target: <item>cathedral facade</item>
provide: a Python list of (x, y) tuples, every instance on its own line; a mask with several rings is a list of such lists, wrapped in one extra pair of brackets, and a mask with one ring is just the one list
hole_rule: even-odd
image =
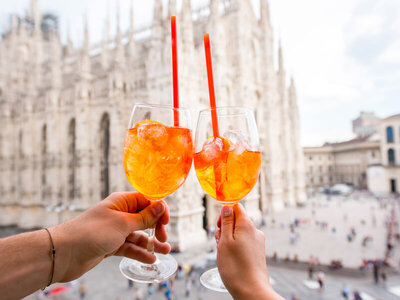
[[(181, 10), (177, 10), (176, 1), (170, 0), (164, 9), (162, 0), (155, 0), (153, 19), (151, 27), (135, 29), (131, 9), (130, 28), (126, 33), (120, 30), (118, 13), (116, 35), (111, 38), (109, 25), (106, 21), (104, 40), (98, 45), (91, 45), (87, 23), (83, 29), (84, 43), (80, 49), (74, 48), (69, 38), (66, 45), (62, 45), (57, 31), (44, 32), (41, 26), (42, 17), (37, 0), (32, 0), (29, 14), (25, 19), (12, 15), (10, 26), (3, 34), (0, 44), (0, 161), (0, 225), (16, 225), (26, 228), (50, 226), (69, 219), (103, 199), (111, 192), (132, 189), (125, 176), (122, 164), (122, 149), (125, 132), (134, 103), (172, 104), (172, 77), (169, 15), (177, 15), (180, 97), (182, 105), (192, 109), (194, 122), (199, 109), (207, 107), (209, 103), (202, 33), (209, 32), (212, 40), (213, 60), (217, 102), (219, 106), (244, 105), (254, 108), (262, 146), (262, 169), (259, 182), (250, 194), (242, 201), (253, 220), (258, 222), (263, 214), (304, 200), (304, 167), (299, 135), (299, 115), (293, 78), (287, 85), (281, 48), (275, 56), (273, 44), (273, 35), (267, 0), (260, 0), (260, 18), (256, 17), (250, 0), (211, 0), (209, 5), (193, 10), (189, 0), (183, 0)], [(171, 213), (169, 241), (181, 251), (206, 240), (205, 229), (216, 223), (219, 208), (215, 200), (208, 198), (200, 187), (192, 170), (187, 182), (167, 200)], [(273, 65), (278, 60), (278, 70)]]

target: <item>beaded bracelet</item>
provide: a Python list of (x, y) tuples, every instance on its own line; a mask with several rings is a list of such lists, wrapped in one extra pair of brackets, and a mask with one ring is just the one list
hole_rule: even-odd
[(44, 228), (45, 232), (46, 230), (48, 234), (50, 239), (51, 245), (51, 249), (50, 253), (52, 261), (51, 277), (49, 282), (47, 286), (42, 289), (43, 290), (51, 284), (53, 280), (55, 264), (55, 249), (52, 237), (50, 231), (46, 228)]

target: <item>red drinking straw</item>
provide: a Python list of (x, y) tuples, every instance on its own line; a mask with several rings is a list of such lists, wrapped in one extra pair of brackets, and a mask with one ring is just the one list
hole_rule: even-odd
[(178, 64), (177, 43), (176, 22), (176, 18), (175, 16), (171, 16), (171, 25), (172, 53), (172, 57), (173, 79), (173, 91), (174, 113), (174, 126), (177, 127), (179, 126), (179, 110), (178, 112), (179, 104), (179, 100), (178, 79)]
[(214, 138), (219, 136), (218, 122), (217, 118), (216, 105), (215, 96), (214, 83), (213, 76), (212, 63), (211, 50), (209, 34), (207, 33), (205, 34), (204, 35), (204, 43), (206, 60), (207, 70), (208, 81), (209, 93), (210, 100), (211, 112), (213, 131)]
[[(214, 139), (220, 136), (219, 135), (218, 121), (217, 117), (215, 95), (213, 75), (212, 65), (211, 48), (209, 34), (205, 33), (204, 36), (204, 42), (206, 61), (209, 92), (211, 111), (211, 113)], [(219, 202), (224, 200), (224, 195), (221, 190), (222, 186), (218, 186), (218, 182), (221, 182), (221, 173), (220, 166), (222, 162), (217, 160), (214, 165), (214, 172), (216, 191), (216, 198)]]

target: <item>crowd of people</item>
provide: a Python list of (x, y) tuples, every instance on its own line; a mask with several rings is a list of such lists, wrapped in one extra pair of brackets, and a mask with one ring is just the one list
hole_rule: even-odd
[[(167, 253), (172, 249), (165, 242), (167, 238), (165, 226), (169, 220), (169, 213), (164, 204), (152, 203), (136, 193), (116, 193), (73, 220), (50, 229), (51, 233), (44, 230), (26, 233), (1, 240), (0, 249), (3, 272), (13, 273), (12, 277), (4, 277), (0, 285), (0, 290), (10, 296), (5, 299), (13, 299), (19, 295), (25, 295), (43, 285), (54, 282), (69, 282), (76, 279), (99, 263), (103, 259), (111, 255), (119, 255), (137, 258), (146, 263), (151, 263), (154, 259), (153, 255), (141, 248), (123, 248), (134, 246), (133, 241), (140, 242), (139, 233), (134, 232), (157, 222), (156, 236), (160, 241), (156, 246), (158, 252)], [(227, 288), (233, 295), (235, 299), (245, 299), (250, 295), (255, 299), (254, 291), (258, 291), (258, 296), (269, 295), (270, 299), (282, 299), (270, 286), (265, 261), (265, 238), (261, 231), (257, 230), (246, 215), (242, 207), (235, 206), (235, 212), (229, 207), (223, 208), (218, 226), (214, 233), (218, 250), (217, 262), (221, 276)], [(398, 212), (400, 203), (398, 198), (379, 202), (389, 213), (385, 221), (387, 232), (384, 258), (363, 261), (363, 270), (371, 269), (375, 283), (386, 287), (387, 267), (400, 267), (396, 249), (400, 243)], [(180, 285), (184, 287), (184, 297), (190, 297), (194, 286), (200, 287), (197, 272), (187, 264), (179, 267), (177, 274), (159, 285), (148, 285), (146, 290), (136, 287), (133, 282), (128, 281), (128, 289), (135, 289), (135, 299), (140, 300), (153, 295), (157, 289), (169, 300), (176, 299), (176, 281), (181, 281)], [(311, 256), (308, 262), (308, 279), (316, 282), (321, 293), (325, 290), (325, 274), (317, 256)], [(44, 276), (49, 272), (49, 259), (46, 254), (49, 247), (48, 239), (53, 243), (52, 235), (57, 246), (56, 268), (50, 266), (51, 277)], [(310, 219), (297, 219), (289, 224), (289, 232), (294, 234), (294, 244), (300, 237), (300, 226), (312, 223)], [(79, 298), (84, 300), (87, 293), (85, 281), (79, 281)], [(349, 231), (353, 241), (358, 239), (358, 231), (354, 223)], [(263, 283), (256, 289), (249, 289), (247, 284), (243, 285), (243, 280), (250, 281), (254, 286), (258, 280)], [(348, 285), (344, 285), (341, 294), (347, 300), (351, 293)], [(332, 271), (341, 268), (341, 260), (331, 260)], [(89, 227), (106, 228), (101, 235), (93, 234)], [(328, 230), (329, 226), (327, 222), (315, 221), (322, 230)], [(299, 257), (296, 253), (292, 258), (288, 256), (283, 260), (299, 263)], [(353, 299), (362, 299), (362, 294), (357, 290), (352, 290)], [(32, 265), (21, 273), (14, 270), (19, 270), (18, 265)], [(31, 276), (31, 272), (37, 274), (37, 269), (43, 269), (41, 277)], [(31, 247), (21, 247), (28, 238)], [(254, 273), (266, 275), (262, 278), (254, 277)], [(273, 256), (275, 261), (280, 261), (276, 251)], [(71, 249), (78, 249), (71, 257)], [(59, 264), (68, 260), (72, 264)], [(13, 255), (16, 251), (21, 251), (18, 256)], [(84, 264), (75, 262), (84, 259)], [(292, 299), (298, 299), (297, 295), (292, 295)], [(360, 226), (366, 226), (365, 219)], [(9, 278), (21, 278), (13, 281)], [(19, 289), (21, 285), (25, 286), (23, 290)], [(126, 237), (121, 236), (121, 229)], [(253, 243), (247, 243), (250, 238)], [(12, 262), (8, 261), (11, 256)], [(315, 216), (315, 206), (313, 210)], [(343, 218), (348, 219), (347, 215)]]
[[(388, 277), (388, 267), (397, 268), (400, 270), (400, 257), (396, 255), (394, 250), (400, 243), (400, 232), (398, 214), (400, 210), (400, 200), (395, 198), (377, 199), (380, 209), (389, 212), (385, 221), (385, 225), (387, 232), (385, 251), (383, 258), (373, 259), (363, 259), (361, 269), (363, 272), (368, 271), (372, 274), (374, 283), (385, 288)], [(289, 228), (289, 243), (294, 246), (301, 237), (301, 226), (305, 225), (309, 226), (314, 223), (322, 230), (336, 234), (337, 230), (333, 223), (330, 227), (327, 221), (316, 220), (317, 211), (319, 204), (312, 204), (311, 218), (295, 218), (286, 227), (285, 223), (279, 223), (281, 229)], [(307, 264), (307, 270), (308, 280), (315, 280), (318, 284), (321, 293), (324, 289), (325, 274), (320, 270), (325, 269), (335, 271), (343, 268), (343, 264), (341, 259), (332, 259), (328, 265), (321, 268), (319, 260), (317, 256), (311, 255)], [(360, 241), (362, 248), (370, 248), (374, 242), (373, 236), (369, 234), (362, 236), (358, 233), (364, 230), (357, 230), (358, 226), (366, 226), (370, 224), (374, 227), (378, 226), (378, 221), (375, 207), (371, 207), (371, 216), (370, 220), (362, 219), (358, 225), (353, 222), (348, 231), (346, 238), (349, 243)], [(344, 299), (362, 299), (361, 293), (356, 289), (350, 291), (349, 286), (345, 283), (341, 293)], [(298, 254), (289, 255), (289, 253), (281, 259), (275, 250), (272, 256), (272, 260), (276, 262), (297, 263), (299, 262)], [(345, 211), (343, 214), (343, 222), (348, 224), (351, 219), (351, 213)], [(270, 223), (273, 228), (277, 222), (274, 217)], [(298, 299), (296, 295), (292, 295), (291, 299)]]

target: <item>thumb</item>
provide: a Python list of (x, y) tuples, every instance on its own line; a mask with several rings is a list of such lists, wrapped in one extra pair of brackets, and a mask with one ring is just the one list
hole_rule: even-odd
[(129, 226), (130, 231), (142, 230), (153, 227), (162, 216), (166, 210), (166, 208), (163, 201), (152, 201), (146, 208), (136, 213), (129, 214)]
[(233, 239), (234, 223), (234, 216), (232, 207), (228, 206), (224, 206), (221, 211), (221, 240), (229, 240)]

